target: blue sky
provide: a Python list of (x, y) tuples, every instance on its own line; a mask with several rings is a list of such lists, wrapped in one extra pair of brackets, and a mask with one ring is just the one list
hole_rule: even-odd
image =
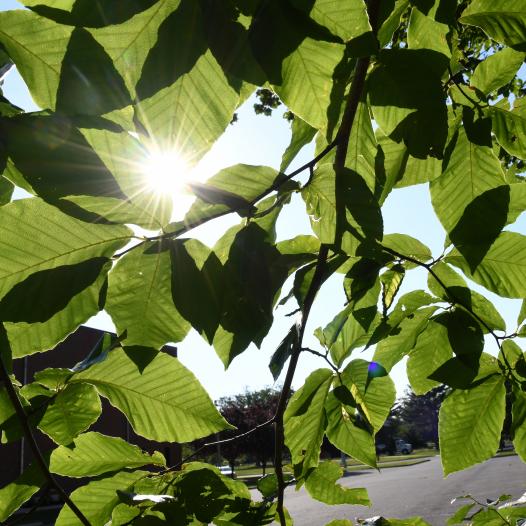
[[(260, 349), (251, 348), (235, 360), (226, 373), (213, 350), (196, 333), (192, 333), (179, 345), (181, 361), (195, 373), (213, 398), (238, 393), (246, 388), (255, 389), (274, 384), (267, 366), (274, 349), (281, 340), (291, 324), (291, 319), (283, 316), (294, 307), (287, 304), (276, 311), (276, 323)], [(207, 164), (213, 171), (236, 163), (261, 164), (279, 168), (281, 156), (290, 139), (290, 128), (286, 120), (281, 118), (281, 111), (277, 111), (272, 118), (254, 115), (251, 105), (253, 101), (249, 100), (238, 112), (239, 120), (235, 125), (230, 126), (207, 156)], [(414, 236), (429, 246), (435, 255), (441, 254), (444, 241), (444, 233), (433, 211), (430, 201), (427, 184), (394, 191), (387, 200), (383, 209), (385, 233), (399, 232)], [(326, 284), (321, 291), (310, 316), (305, 344), (312, 347), (316, 346), (316, 340), (311, 335), (316, 326), (325, 326), (342, 307), (344, 299), (341, 286), (341, 278), (337, 277)], [(303, 233), (311, 233), (301, 198), (295, 198), (280, 217), (277, 230), (279, 238), (284, 239)], [(4, 86), (5, 94), (12, 101), (28, 110), (36, 109), (20, 76), (14, 71), (8, 77)], [(494, 302), (507, 322), (509, 331), (514, 331), (520, 300), (503, 300), (479, 287), (474, 287)], [(236, 217), (230, 216), (216, 221), (195, 231), (195, 235), (208, 244), (212, 244), (226, 228), (237, 222)], [(324, 366), (324, 362), (310, 355), (302, 356), (292, 387), (299, 388), (306, 377), (313, 369)], [(418, 269), (410, 272), (404, 283), (402, 292), (424, 287), (427, 277), (425, 271)], [(406, 387), (405, 361), (393, 368), (392, 375), (400, 395)], [(113, 330), (111, 319), (103, 314), (91, 319), (89, 324), (104, 329)], [(300, 165), (311, 158), (313, 147), (308, 145), (301, 153), (292, 167)], [(526, 223), (524, 216), (510, 229), (522, 233), (526, 233)], [(19, 7), (18, 3), (13, 0), (3, 0), (0, 10)], [(356, 351), (354, 357), (371, 359), (371, 352), (363, 353)], [(283, 291), (288, 292), (291, 283), (287, 283)], [(492, 348), (490, 342), (487, 351)]]

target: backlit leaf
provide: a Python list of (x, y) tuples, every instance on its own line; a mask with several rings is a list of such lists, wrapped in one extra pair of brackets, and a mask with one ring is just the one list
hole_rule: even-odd
[(361, 359), (351, 361), (341, 374), (342, 381), (344, 385), (348, 386), (352, 394), (376, 432), (381, 428), (388, 415), (395, 398), (395, 391), (394, 384), (389, 376), (373, 377), (371, 380), (370, 369), (374, 367), (374, 362), (371, 363)]
[(473, 75), (470, 80), (470, 84), (486, 95), (511, 81), (517, 72), (524, 60), (525, 55), (510, 48), (505, 48), (486, 58), (486, 59), (477, 66)]
[(176, 358), (144, 348), (119, 348), (110, 352), (106, 359), (75, 375), (71, 381), (89, 383), (95, 386), (99, 392), (124, 413), (137, 433), (152, 440), (186, 442), (229, 428), (229, 424), (222, 418), (206, 393), (192, 373), (185, 368)]
[(490, 247), (481, 263), (472, 271), (469, 264), (455, 248), (444, 260), (458, 267), (469, 277), (489, 290), (504, 297), (517, 298), (524, 298), (526, 294), (526, 268), (523, 263), (526, 255), (526, 238), (520, 234), (511, 232), (503, 232)]
[(147, 465), (154, 465), (165, 466), (165, 460), (161, 453), (156, 452), (152, 455), (147, 454), (134, 445), (128, 443), (120, 438), (107, 436), (94, 432), (89, 432), (79, 436), (68, 446), (60, 446), (53, 451), (50, 458), (49, 468), (52, 473), (70, 477), (80, 477), (93, 476), (128, 468), (135, 468)]
[(160, 243), (151, 242), (130, 252), (119, 260), (110, 276), (109, 283), (108, 298), (106, 307), (116, 326), (119, 334), (126, 332), (126, 345), (141, 345), (159, 349), (166, 343), (182, 341), (190, 328), (189, 324), (178, 312), (173, 302), (171, 284), (171, 267), (169, 247)]
[(36, 493), (45, 483), (46, 479), (39, 466), (32, 464), (15, 480), (0, 489), (0, 521), (4, 521), (9, 517)]
[[(128, 492), (138, 480), (148, 475), (148, 472), (142, 471), (134, 471), (132, 472), (122, 471), (112, 476), (92, 481), (72, 492), (70, 496), (73, 501), (88, 520), (92, 526), (104, 526), (110, 518), (113, 509), (120, 501), (117, 491)], [(77, 526), (79, 521), (77, 517), (68, 506), (64, 506), (61, 511), (56, 521), (56, 526)]]
[(461, 470), (488, 459), (494, 455), (498, 447), (505, 414), (505, 392), (504, 379), (500, 374), (489, 378), (485, 381), (472, 389), (455, 391), (442, 403), (439, 420), (439, 433), (442, 463), (445, 475)]
[(309, 375), (303, 387), (296, 391), (290, 400), (284, 415), (285, 431), (285, 442), (291, 453), (291, 460), (294, 465), (301, 465), (302, 474), (319, 464), (319, 451), (326, 425), (326, 417), (324, 407), (327, 396), (333, 377), (332, 371), (328, 369), (318, 369)]
[(367, 506), (371, 504), (367, 492), (366, 488), (346, 488), (336, 482), (342, 475), (343, 471), (338, 465), (331, 461), (327, 461), (319, 464), (308, 476), (305, 482), (305, 486), (309, 494), (315, 499), (330, 505), (343, 504), (363, 505)]
[(71, 384), (62, 389), (47, 407), (43, 416), (38, 425), (41, 430), (49, 436), (58, 444), (67, 445), (71, 443), (75, 437), (87, 429), (90, 425), (96, 421), (101, 413), (101, 406), (100, 399), (96, 390), (93, 386), (84, 384)]
[(355, 409), (345, 404), (335, 394), (334, 389), (328, 396), (325, 407), (328, 422), (326, 432), (327, 437), (332, 444), (345, 453), (363, 463), (372, 467), (376, 467), (376, 453), (374, 439), (372, 432), (368, 429), (365, 423), (357, 414)]
[(526, 7), (521, 0), (474, 0), (463, 13), (460, 19), (461, 23), (466, 24), (479, 26), (491, 37), (495, 40), (517, 49), (523, 50), (526, 39)]

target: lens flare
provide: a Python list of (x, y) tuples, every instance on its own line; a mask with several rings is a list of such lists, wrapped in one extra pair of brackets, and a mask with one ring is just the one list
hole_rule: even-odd
[(175, 150), (167, 151), (152, 151), (144, 162), (142, 168), (146, 181), (146, 185), (155, 192), (161, 194), (170, 194), (174, 196), (178, 195), (182, 193), (186, 193), (185, 188), (186, 184), (191, 180), (190, 168), (182, 156)]

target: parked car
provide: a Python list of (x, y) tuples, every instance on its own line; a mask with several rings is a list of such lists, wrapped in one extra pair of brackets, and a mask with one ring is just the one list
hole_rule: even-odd
[(376, 444), (376, 449), (377, 455), (398, 454), (402, 454), (404, 455), (412, 453), (413, 449), (412, 444), (407, 442), (400, 438), (396, 438), (389, 446), (385, 444), (381, 443)]
[(237, 476), (234, 470), (234, 472), (233, 472), (231, 467), (227, 465), (222, 465), (224, 466), (216, 466), (219, 470), (222, 475), (231, 477), (232, 478), (236, 478)]

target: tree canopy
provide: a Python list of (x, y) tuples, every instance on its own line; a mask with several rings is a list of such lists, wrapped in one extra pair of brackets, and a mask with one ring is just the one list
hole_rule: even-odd
[[(4, 444), (25, 438), (33, 452), (34, 464), (0, 492), (0, 521), (4, 521), (41, 488), (54, 488), (64, 501), (57, 525), (194, 524), (241, 525), (292, 524), (283, 496), (287, 485), (305, 486), (311, 497), (327, 504), (369, 504), (366, 489), (338, 486), (339, 468), (319, 460), (323, 437), (345, 453), (375, 468), (375, 436), (389, 414), (396, 393), (389, 371), (406, 356), (410, 386), (421, 395), (442, 384), (451, 389), (440, 410), (440, 450), (445, 476), (486, 460), (497, 451), (508, 399), (512, 415), (511, 432), (517, 453), (526, 461), (526, 362), (519, 340), (526, 335), (526, 236), (512, 228), (526, 206), (526, 188), (522, 175), (526, 153), (525, 85), (519, 72), (526, 53), (526, 3), (519, 0), (21, 0), (28, 9), (0, 12), (0, 72), (15, 64), (40, 111), (26, 113), (2, 95), (0, 101), (0, 427)], [(274, 431), (276, 473), (259, 484), (262, 499), (253, 501), (245, 484), (223, 477), (214, 466), (189, 460), (168, 467), (161, 453), (147, 454), (123, 440), (89, 431), (99, 416), (102, 396), (126, 416), (135, 433), (156, 442), (191, 442), (232, 428), (192, 372), (161, 347), (182, 341), (192, 328), (211, 344), (226, 367), (252, 343), (259, 347), (273, 324), (276, 303), (290, 302), (299, 310), (268, 365), (275, 379), (284, 374), (280, 397), (268, 424)], [(291, 119), (292, 136), (279, 168), (238, 164), (220, 171), (203, 184), (187, 185), (196, 198), (182, 221), (172, 221), (172, 197), (155, 192), (145, 179), (143, 167), (154, 152), (176, 152), (194, 166), (223, 133), (240, 106), (259, 88), (262, 112), (283, 102)], [(423, 241), (404, 234), (384, 234), (382, 207), (392, 191), (415, 184), (428, 184), (431, 203), (447, 237), (442, 254), (433, 254)], [(12, 375), (12, 361), (49, 350), (102, 309), (112, 316), (118, 339), (104, 341), (75, 368), (44, 369), (26, 382)], [(314, 331), (320, 346), (308, 349), (303, 342), (309, 315), (321, 287), (336, 275), (342, 279), (347, 302), (334, 306), (333, 321)], [(303, 198), (313, 234), (277, 240), (275, 223), (294, 195)], [(211, 248), (193, 237), (193, 228), (234, 213), (240, 220)], [(473, 283), (503, 298), (524, 300), (516, 325), (508, 328), (500, 313)], [(526, 513), (519, 503), (494, 512), (496, 503), (478, 512), (477, 524), (513, 524)], [(317, 355), (321, 364), (289, 400), (294, 373), (305, 352)], [(402, 280), (417, 267), (428, 273), (427, 287), (399, 295)], [(302, 147), (315, 140), (315, 157), (297, 170), (288, 168)], [(68, 496), (56, 476), (90, 478)], [(43, 453), (34, 438), (45, 433), (57, 447)], [(356, 349), (375, 348), (373, 362), (357, 358)], [(283, 473), (284, 446), (290, 451), (293, 474)], [(11, 200), (16, 186), (32, 197)], [(486, 339), (498, 346), (498, 357), (487, 352)], [(391, 524), (425, 524), (408, 518)], [(288, 278), (293, 282), (290, 294), (282, 289)], [(345, 517), (330, 524), (351, 524)]]

